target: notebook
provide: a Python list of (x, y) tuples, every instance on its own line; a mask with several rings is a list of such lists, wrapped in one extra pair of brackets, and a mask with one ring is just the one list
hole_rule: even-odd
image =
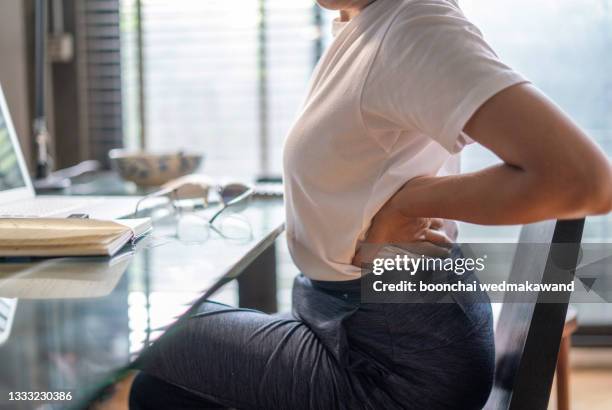
[(152, 229), (150, 218), (135, 219), (105, 220), (66, 218), (0, 218), (0, 257), (48, 257), (71, 256), (112, 256), (130, 241), (140, 238)]

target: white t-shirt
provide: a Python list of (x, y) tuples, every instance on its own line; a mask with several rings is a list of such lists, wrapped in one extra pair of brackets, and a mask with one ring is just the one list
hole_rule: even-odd
[(347, 280), (359, 277), (360, 269), (350, 264), (356, 249), (365, 236), (374, 215), (403, 184), (416, 176), (449, 174), (459, 172), (458, 153), (470, 139), (462, 132), (466, 123), (480, 106), (498, 92), (525, 79), (500, 61), (474, 25), (469, 22), (453, 0), (376, 0), (346, 24), (334, 23), (335, 38), (315, 70), (303, 108), (287, 138), (284, 149), (284, 173), (288, 245), (295, 263), (306, 276), (320, 280)]

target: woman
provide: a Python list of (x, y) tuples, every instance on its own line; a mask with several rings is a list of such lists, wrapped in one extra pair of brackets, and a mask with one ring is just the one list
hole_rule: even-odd
[[(334, 409), (479, 409), (486, 402), (493, 380), (493, 338), (489, 304), (376, 304), (359, 302), (360, 266), (372, 256), (362, 244), (421, 242), (446, 247), (455, 236), (453, 220), (482, 224), (522, 224), (552, 218), (571, 218), (609, 212), (612, 206), (611, 168), (606, 158), (587, 136), (561, 111), (517, 73), (498, 60), (477, 29), (463, 15), (455, 0), (319, 0), (321, 6), (341, 11), (334, 25), (335, 39), (316, 68), (304, 106), (286, 141), (284, 160), (288, 241), (295, 263), (303, 273), (294, 282), (293, 315), (281, 317), (209, 303), (202, 305), (200, 313), (158, 341), (141, 363), (142, 369), (130, 388), (131, 409), (191, 408)], [(499, 156), (502, 163), (470, 174), (458, 175), (458, 151), (474, 140)]]

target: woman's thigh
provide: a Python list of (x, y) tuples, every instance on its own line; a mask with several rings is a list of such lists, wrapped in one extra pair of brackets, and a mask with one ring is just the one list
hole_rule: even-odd
[[(201, 408), (206, 408), (207, 403), (217, 403), (223, 406), (241, 408), (326, 409), (343, 407), (339, 400), (345, 401), (349, 396), (351, 378), (327, 352), (315, 335), (305, 324), (290, 317), (274, 316), (251, 310), (234, 308), (207, 301), (196, 316), (171, 329), (156, 342), (138, 362), (138, 366), (147, 374), (182, 387), (203, 398)], [(132, 397), (138, 397), (140, 392), (135, 392)], [(137, 382), (133, 389), (140, 388)]]
[(465, 310), (454, 304), (404, 305), (400, 304), (362, 305), (348, 315), (343, 313), (336, 318), (329, 310), (345, 312), (332, 302), (338, 300), (335, 296), (318, 294), (307, 297), (308, 301), (317, 300), (316, 306), (300, 307), (300, 320), (212, 303), (204, 304), (198, 316), (167, 332), (148, 352), (139, 363), (145, 373), (190, 391), (174, 394), (154, 387), (158, 380), (142, 380), (133, 397), (137, 398), (148, 388), (166, 396), (173, 395), (178, 402), (170, 408), (188, 408), (193, 401), (202, 408), (221, 406), (239, 408), (294, 409), (434, 409), (479, 408), (491, 388), (493, 351), (489, 308), (472, 306)]
[(394, 373), (388, 382), (389, 388), (397, 392), (396, 397), (402, 397), (402, 401), (410, 403), (416, 408), (441, 409), (459, 409), (468, 410), (481, 409), (488, 397), (492, 386), (495, 362), (493, 329), (490, 304), (472, 304), (461, 307), (454, 303), (439, 303), (437, 304), (417, 304), (394, 307), (388, 306), (388, 321), (394, 343), (393, 360), (396, 365)]

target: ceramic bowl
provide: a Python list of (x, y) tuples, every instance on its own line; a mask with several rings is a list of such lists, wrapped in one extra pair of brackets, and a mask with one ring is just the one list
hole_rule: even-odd
[(182, 152), (170, 153), (154, 153), (129, 151), (118, 149), (114, 149), (109, 152), (109, 157), (113, 166), (124, 180), (133, 182), (140, 186), (149, 187), (160, 186), (174, 179), (193, 173), (201, 166), (204, 156), (200, 154), (190, 154)]

